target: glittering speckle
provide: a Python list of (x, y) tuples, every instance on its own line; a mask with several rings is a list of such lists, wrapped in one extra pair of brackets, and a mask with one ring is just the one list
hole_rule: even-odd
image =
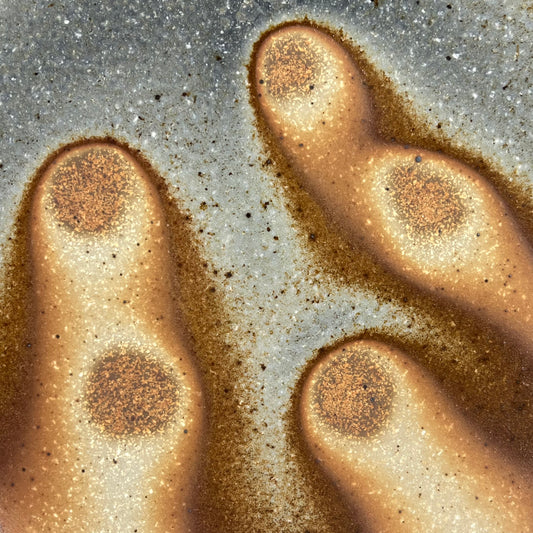
[(320, 62), (318, 60), (309, 40), (304, 38), (288, 38), (276, 40), (269, 49), (264, 63), (264, 79), (260, 80), (260, 85), (264, 83), (271, 95), (276, 98), (286, 98), (291, 96), (308, 94), (313, 90), (319, 73)]

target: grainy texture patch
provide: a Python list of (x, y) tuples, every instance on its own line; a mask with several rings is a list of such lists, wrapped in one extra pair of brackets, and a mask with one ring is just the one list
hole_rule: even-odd
[(466, 210), (459, 194), (444, 171), (437, 173), (430, 170), (420, 163), (415, 162), (411, 165), (407, 165), (395, 168), (389, 177), (389, 187), (394, 205), (407, 226), (413, 233), (429, 238), (452, 233), (465, 220)]
[(53, 178), (52, 198), (57, 218), (70, 228), (78, 232), (88, 232), (95, 233), (108, 229), (118, 221), (127, 200), (127, 188), (132, 175), (135, 171), (127, 160), (117, 150), (98, 147), (87, 150), (82, 150), (81, 154), (67, 155), (53, 171)]
[(322, 370), (317, 381), (314, 392), (314, 407), (322, 420), (333, 428), (348, 436), (359, 437), (366, 437), (374, 435), (384, 426), (391, 412), (394, 395), (394, 385), (386, 370), (380, 364), (376, 357), (369, 350), (343, 350), (343, 352), (330, 360)]
[(284, 39), (280, 39), (273, 42), (265, 59), (265, 78), (259, 82), (265, 85), (269, 93), (276, 98), (284, 98), (306, 95), (313, 89), (319, 75), (319, 68), (320, 62), (307, 39), (296, 39), (292, 37)]
[(178, 406), (178, 385), (173, 377), (157, 362), (140, 355), (120, 351), (115, 354), (108, 355), (99, 363), (89, 379), (86, 396), (87, 407), (93, 422), (111, 436), (120, 437), (127, 435), (147, 435), (164, 429), (174, 414)]

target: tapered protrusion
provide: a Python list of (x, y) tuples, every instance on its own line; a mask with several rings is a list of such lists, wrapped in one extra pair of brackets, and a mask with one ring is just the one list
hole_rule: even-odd
[(271, 131), (289, 157), (294, 158), (304, 169), (309, 165), (320, 171), (323, 164), (344, 157), (343, 152), (349, 144), (365, 144), (372, 133), (372, 119), (369, 99), (360, 74), (348, 52), (331, 37), (318, 30), (308, 26), (295, 25), (284, 27), (267, 35), (257, 48), (252, 76), (254, 93), (257, 97), (257, 103)]
[(533, 495), (531, 483), (516, 466), (507, 462), (483, 442), (424, 372), (401, 352), (381, 343), (370, 341), (358, 341), (346, 344), (327, 353), (314, 367), (304, 383), (300, 406), (301, 420), (305, 439), (311, 451), (325, 471), (373, 531), (389, 532), (410, 531), (530, 531), (533, 523)]

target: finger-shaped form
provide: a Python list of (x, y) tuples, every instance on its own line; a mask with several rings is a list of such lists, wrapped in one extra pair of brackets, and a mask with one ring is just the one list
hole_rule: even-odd
[(392, 270), (424, 288), (475, 310), (518, 335), (529, 344), (533, 339), (533, 311), (529, 295), (533, 294), (533, 253), (507, 208), (494, 189), (482, 176), (453, 160), (439, 154), (383, 143), (373, 132), (369, 95), (354, 61), (342, 45), (318, 29), (296, 24), (282, 27), (270, 33), (257, 45), (252, 65), (252, 89), (258, 109), (276, 142), (295, 170), (302, 184), (353, 243), (362, 241)]
[(305, 438), (311, 450), (328, 475), (363, 516), (372, 531), (531, 531), (533, 521), (532, 486), (518, 467), (507, 462), (488, 447), (483, 442), (423, 371), (400, 351), (374, 341), (356, 341), (330, 351), (315, 366), (305, 381), (300, 406), (301, 419)]
[(122, 531), (131, 530), (190, 531), (191, 495), (203, 427), (203, 400), (198, 374), (175, 310), (168, 239), (164, 215), (158, 193), (146, 172), (128, 152), (110, 143), (89, 143), (63, 151), (45, 171), (36, 190), (32, 205), (31, 254), (33, 265), (35, 341), (34, 388), (30, 427), (23, 432), (0, 486), (6, 507), (0, 510), (0, 521), (7, 531)]
[(359, 71), (347, 51), (333, 39), (319, 30), (308, 26), (289, 25), (267, 35), (256, 47), (252, 77), (258, 104), (274, 136), (289, 156), (295, 158), (305, 169), (309, 165), (319, 171), (328, 161), (344, 157), (345, 150), (367, 143), (372, 132), (370, 101)]

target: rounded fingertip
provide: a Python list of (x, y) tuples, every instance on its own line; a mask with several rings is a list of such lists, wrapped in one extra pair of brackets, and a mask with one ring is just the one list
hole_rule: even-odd
[(300, 137), (302, 130), (328, 131), (332, 129), (353, 135), (354, 126), (361, 127), (363, 123), (370, 124), (370, 116), (367, 96), (360, 73), (345, 47), (324, 31), (305, 24), (292, 24), (273, 30), (259, 44), (254, 55), (253, 84), (259, 107), (267, 121), (277, 134)]
[(118, 438), (127, 436), (146, 435), (163, 431), (170, 422), (179, 406), (181, 387), (171, 369), (165, 368), (161, 362), (149, 356), (129, 350), (120, 349), (114, 352), (106, 354), (97, 364), (89, 376), (86, 393), (86, 406), (92, 423), (108, 436)]
[(348, 345), (332, 351), (314, 368), (305, 383), (302, 398), (302, 409), (306, 425), (312, 429), (311, 433), (335, 433), (341, 438), (365, 438), (375, 436), (386, 427), (394, 406), (395, 387), (394, 380), (388, 367), (386, 354), (380, 352), (380, 347), (374, 343), (361, 342)]

